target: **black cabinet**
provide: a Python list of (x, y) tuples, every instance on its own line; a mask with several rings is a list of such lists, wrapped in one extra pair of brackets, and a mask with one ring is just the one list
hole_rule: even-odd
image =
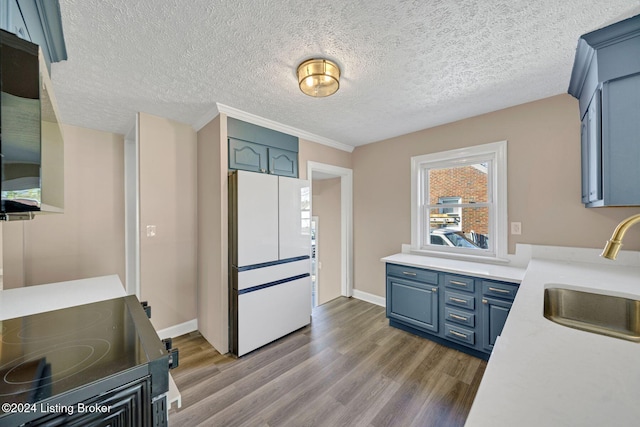
[(582, 202), (588, 207), (615, 206), (640, 206), (640, 167), (640, 89), (640, 15), (582, 36), (579, 41), (568, 93), (579, 99), (581, 123)]
[(154, 422), (154, 412), (146, 402), (150, 400), (150, 378), (146, 377), (132, 383), (124, 385), (94, 398), (75, 405), (65, 406), (65, 410), (58, 410), (58, 407), (50, 407), (55, 413), (38, 419), (28, 423), (24, 426), (45, 426), (49, 427), (60, 426), (97, 427), (102, 426), (125, 427), (148, 426), (166, 426), (166, 415)]

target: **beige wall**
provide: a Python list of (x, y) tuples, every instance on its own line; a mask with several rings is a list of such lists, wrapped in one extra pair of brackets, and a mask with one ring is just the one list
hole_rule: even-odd
[(322, 304), (341, 296), (341, 178), (333, 178), (334, 179), (313, 180), (313, 186), (312, 215), (318, 217), (319, 229), (316, 239), (318, 259), (322, 266), (318, 270), (318, 305)]
[(227, 229), (227, 158), (226, 115), (219, 115), (197, 133), (198, 175), (198, 329), (207, 340), (221, 353), (228, 352), (228, 281), (227, 274), (228, 268), (227, 245), (228, 238)]
[[(196, 251), (197, 240), (196, 193), (196, 133), (190, 126), (140, 112), (139, 119), (140, 240), (140, 269), (141, 299), (149, 302), (153, 309), (151, 321), (157, 330), (180, 324), (197, 318), (196, 295), (197, 258)], [(146, 225), (156, 225), (156, 237), (147, 237)]]
[[(509, 252), (513, 254), (516, 243), (601, 248), (619, 221), (638, 212), (639, 208), (610, 208), (586, 209), (580, 202), (581, 189), (580, 176), (580, 125), (577, 101), (568, 95), (560, 95), (356, 148), (353, 153), (354, 185), (354, 245), (355, 289), (384, 297), (384, 267), (379, 258), (401, 251), (401, 244), (410, 242), (410, 157), (413, 156), (503, 140), (508, 140), (508, 219), (522, 223), (522, 236), (509, 236)], [(629, 230), (624, 249), (640, 250), (640, 228)]]
[(300, 139), (299, 142), (299, 179), (307, 179), (307, 162), (311, 161), (352, 169), (352, 153), (344, 151), (327, 146)]
[(64, 161), (65, 203), (65, 214), (49, 214), (37, 216), (33, 221), (2, 222), (4, 261), (3, 265), (5, 289), (28, 285), (32, 285), (114, 274), (118, 274), (123, 283), (125, 278), (124, 235), (124, 173), (123, 159), (124, 141), (121, 135), (70, 126), (63, 126), (65, 141)]

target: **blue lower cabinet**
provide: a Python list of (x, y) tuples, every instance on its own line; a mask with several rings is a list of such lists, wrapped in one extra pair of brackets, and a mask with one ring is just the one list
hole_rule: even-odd
[(513, 302), (487, 297), (482, 298), (482, 325), (483, 349), (489, 352), (491, 352), (498, 336), (500, 335), (505, 324)]
[(475, 339), (475, 331), (471, 329), (467, 329), (457, 325), (450, 324), (445, 322), (444, 325), (444, 336), (455, 341), (459, 341), (470, 346), (474, 346), (476, 342)]
[(387, 278), (387, 317), (400, 321), (415, 328), (425, 331), (438, 332), (438, 311), (439, 306), (438, 297), (438, 290), (437, 286), (425, 284), (408, 280), (395, 278)]
[(445, 307), (445, 320), (449, 322), (456, 323), (468, 327), (473, 328), (476, 326), (475, 317), (476, 317), (475, 313), (471, 313), (466, 311), (458, 310), (449, 307)]
[(386, 264), (387, 314), (391, 325), (424, 337), (483, 359), (487, 359), (493, 348), (496, 338), (501, 334), (518, 288), (518, 284), (504, 282), (400, 265)]

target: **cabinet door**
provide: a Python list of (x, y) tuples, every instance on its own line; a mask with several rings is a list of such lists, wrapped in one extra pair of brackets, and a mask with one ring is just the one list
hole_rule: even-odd
[(601, 91), (597, 89), (587, 112), (588, 120), (588, 126), (589, 178), (588, 191), (589, 189), (589, 203), (603, 199), (602, 188), (602, 144), (601, 121)]
[(589, 114), (587, 113), (583, 118), (581, 124), (581, 175), (582, 195), (581, 197), (582, 203), (589, 204), (589, 154), (589, 141), (588, 122)]
[(266, 173), (268, 169), (268, 148), (262, 145), (250, 142), (229, 138), (229, 168), (232, 169)]
[(268, 151), (269, 155), (269, 173), (272, 174), (297, 178), (298, 176), (298, 162), (297, 153), (285, 150), (269, 147)]
[[(11, 0), (6, 3), (8, 4), (2, 6), (2, 8), (8, 7), (9, 9), (8, 15), (9, 22), (6, 23), (6, 27), (7, 31), (15, 34), (19, 37), (30, 42), (31, 38), (25, 24), (25, 22), (18, 4), (15, 0)], [(4, 10), (1, 11), (4, 13)]]
[(311, 223), (309, 181), (285, 177), (278, 177), (279, 183), (279, 195), (278, 199), (279, 209), (279, 258), (284, 259), (302, 256), (310, 256), (311, 240)]
[(640, 167), (640, 73), (630, 76), (605, 82), (602, 91), (602, 115), (603, 189), (605, 204), (611, 206), (634, 205), (640, 205)]
[(494, 345), (497, 338), (501, 333), (505, 323), (512, 304), (511, 302), (490, 298), (483, 298), (482, 303), (483, 344), (483, 348), (488, 351), (492, 351)]
[(278, 260), (278, 177), (266, 174), (260, 174), (238, 170), (236, 178), (237, 183), (235, 204), (237, 208), (235, 214), (236, 218), (237, 258), (237, 266), (244, 266), (274, 261)]
[(603, 197), (602, 188), (602, 175), (603, 171), (602, 156), (601, 108), (601, 92), (599, 88), (595, 92), (583, 118), (581, 126), (582, 174), (582, 201), (585, 203), (592, 203), (600, 201)]
[(431, 285), (423, 284), (406, 280), (387, 277), (387, 317), (403, 322), (408, 325), (425, 331), (438, 332), (438, 287)]

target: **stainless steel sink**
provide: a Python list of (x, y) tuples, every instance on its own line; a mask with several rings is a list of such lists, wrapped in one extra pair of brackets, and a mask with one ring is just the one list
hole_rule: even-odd
[(544, 317), (561, 325), (594, 333), (636, 342), (640, 342), (640, 300), (626, 298), (561, 288), (552, 287), (544, 290)]

